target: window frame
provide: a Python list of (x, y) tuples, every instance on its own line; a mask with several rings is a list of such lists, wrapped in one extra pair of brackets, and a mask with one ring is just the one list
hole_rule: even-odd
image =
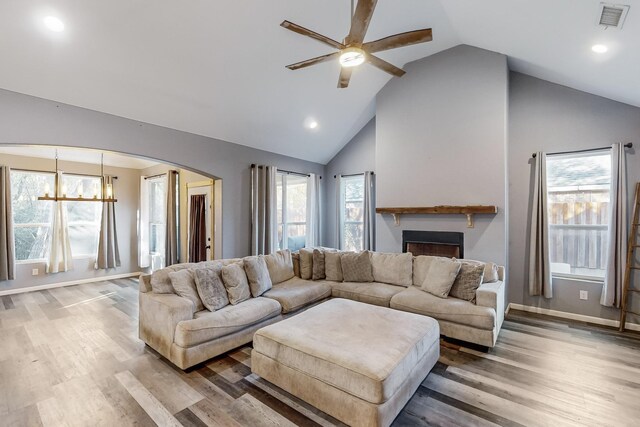
[[(346, 202), (347, 204), (346, 195), (346, 186), (349, 181), (354, 181), (359, 178), (361, 179), (364, 187), (365, 174), (361, 173), (362, 174), (353, 174), (341, 176), (340, 183), (340, 188), (337, 190), (340, 191), (340, 205), (339, 209), (340, 215), (339, 214), (340, 239), (339, 246), (341, 250), (345, 250), (346, 246), (345, 235), (346, 237), (346, 224), (361, 224), (364, 228), (364, 193), (362, 199), (357, 199), (349, 200), (349, 202), (361, 202), (362, 204), (363, 215), (361, 221), (345, 220)], [(354, 249), (357, 251), (362, 251), (364, 247), (364, 238), (360, 242), (360, 247)]]

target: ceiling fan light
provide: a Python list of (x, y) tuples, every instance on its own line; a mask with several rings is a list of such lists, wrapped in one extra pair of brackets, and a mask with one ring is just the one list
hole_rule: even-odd
[(354, 67), (362, 64), (365, 60), (365, 53), (362, 49), (356, 48), (348, 48), (343, 50), (339, 58), (339, 61), (342, 67)]

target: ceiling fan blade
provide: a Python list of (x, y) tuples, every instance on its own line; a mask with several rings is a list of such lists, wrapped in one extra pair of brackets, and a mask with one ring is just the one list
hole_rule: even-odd
[(397, 77), (402, 77), (406, 72), (403, 70), (375, 56), (371, 54), (367, 54), (367, 59), (369, 63), (384, 71)]
[(337, 49), (344, 49), (345, 45), (327, 37), (306, 28), (293, 23), (289, 21), (285, 20), (280, 25), (285, 28), (302, 35), (307, 36), (326, 44)]
[(313, 58), (307, 60), (292, 64), (285, 66), (291, 70), (295, 70), (328, 61), (335, 58), (339, 57), (341, 52), (335, 52), (333, 53)]
[(346, 44), (356, 44), (358, 45), (362, 43), (366, 34), (370, 22), (377, 2), (377, 0), (358, 0), (355, 12), (352, 18), (350, 31), (346, 39)]
[(352, 74), (353, 68), (351, 67), (341, 67), (341, 71), (339, 77), (338, 88), (347, 88)]
[(373, 53), (387, 50), (411, 45), (425, 42), (432, 41), (432, 29), (423, 29), (401, 33), (363, 44), (362, 48), (368, 52)]

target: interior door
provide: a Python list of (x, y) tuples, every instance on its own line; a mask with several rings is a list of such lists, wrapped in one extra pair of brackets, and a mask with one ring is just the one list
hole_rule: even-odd
[[(187, 242), (191, 242), (191, 237), (189, 234), (189, 230), (191, 230), (190, 217), (191, 219), (191, 206), (190, 201), (192, 195), (204, 195), (206, 199), (205, 221), (206, 229), (207, 255), (207, 260), (213, 260), (215, 256), (213, 246), (214, 237), (213, 234), (214, 230), (213, 223), (214, 219), (213, 214), (214, 210), (213, 208), (214, 198), (213, 181), (207, 181), (203, 182), (191, 183), (187, 184), (187, 199), (188, 203), (187, 222)], [(190, 258), (188, 261), (191, 262)]]

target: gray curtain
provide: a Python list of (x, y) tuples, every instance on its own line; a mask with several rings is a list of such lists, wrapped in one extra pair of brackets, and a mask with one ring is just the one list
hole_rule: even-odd
[(10, 168), (6, 166), (0, 166), (0, 281), (11, 280), (15, 279), (15, 254), (12, 216), (11, 194)]
[(627, 241), (627, 198), (626, 179), (625, 150), (623, 144), (613, 144), (611, 153), (612, 161), (609, 211), (608, 246), (605, 277), (600, 301), (601, 305), (620, 307), (622, 295), (622, 288), (626, 263)]
[(547, 193), (546, 170), (546, 154), (542, 152), (538, 152), (534, 161), (534, 177), (532, 199), (532, 206), (530, 238), (529, 269), (529, 293), (533, 296), (541, 295), (547, 298), (552, 298), (552, 283), (549, 250), (549, 233)]
[(320, 176), (310, 173), (308, 178), (307, 195), (307, 207), (306, 230), (306, 237), (305, 246), (310, 247), (320, 246), (321, 236), (321, 216), (320, 181)]
[(178, 175), (177, 171), (171, 170), (167, 172), (167, 211), (166, 220), (165, 253), (165, 267), (179, 262), (179, 210)]
[(341, 175), (336, 175), (335, 180), (335, 193), (336, 197), (335, 202), (336, 210), (335, 215), (335, 231), (334, 235), (335, 243), (335, 248), (342, 249), (342, 214), (343, 216), (342, 207), (342, 189), (341, 182), (342, 178)]
[[(95, 265), (95, 269), (107, 269), (119, 267), (121, 264), (120, 258), (116, 224), (115, 202), (102, 202), (102, 214), (98, 246), (98, 252)], [(106, 191), (107, 185), (114, 189), (113, 181), (113, 177), (109, 176), (104, 176), (103, 189), (102, 194), (106, 196)]]
[(189, 253), (188, 262), (197, 262), (206, 261), (207, 257), (206, 246), (207, 248), (206, 233), (206, 197), (203, 193), (196, 195), (191, 195), (190, 202), (189, 241)]
[(273, 166), (264, 166), (252, 165), (251, 170), (251, 255), (267, 254), (274, 253), (277, 249), (278, 236), (277, 231), (276, 194), (276, 178), (277, 168)]
[(374, 174), (370, 171), (366, 171), (364, 174), (364, 211), (363, 234), (363, 250), (375, 250), (375, 191)]

